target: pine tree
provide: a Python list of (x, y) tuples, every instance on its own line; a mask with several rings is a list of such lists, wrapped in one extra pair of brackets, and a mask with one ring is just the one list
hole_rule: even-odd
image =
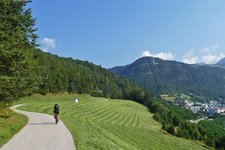
[(25, 95), (29, 94), (33, 88), (34, 81), (30, 74), (32, 72), (33, 64), (32, 59), (32, 55), (31, 50), (36, 46), (35, 41), (37, 37), (35, 33), (36, 29), (34, 29), (35, 19), (31, 15), (31, 9), (23, 9), (29, 1), (9, 0), (1, 0), (0, 3), (0, 63), (0, 101), (8, 101), (15, 98)]

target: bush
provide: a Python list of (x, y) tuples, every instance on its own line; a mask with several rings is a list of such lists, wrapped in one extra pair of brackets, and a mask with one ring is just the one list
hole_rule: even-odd
[(0, 110), (0, 118), (6, 119), (10, 117), (11, 117), (9, 112), (11, 111), (8, 109), (2, 109), (4, 110)]

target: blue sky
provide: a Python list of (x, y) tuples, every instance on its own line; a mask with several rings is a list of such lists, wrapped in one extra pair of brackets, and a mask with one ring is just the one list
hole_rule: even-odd
[(65, 57), (71, 57), (75, 59), (87, 60), (101, 66), (108, 68), (120, 65), (125, 65), (131, 63), (142, 56), (150, 56), (159, 57), (163, 59), (180, 61), (187, 63), (215, 63), (225, 56), (225, 0), (131, 0), (66, 0), (62, 1), (58, 0), (34, 0), (28, 5), (32, 10), (33, 16), (37, 18), (36, 22), (37, 32), (40, 37), (37, 42), (39, 43), (42, 50)]

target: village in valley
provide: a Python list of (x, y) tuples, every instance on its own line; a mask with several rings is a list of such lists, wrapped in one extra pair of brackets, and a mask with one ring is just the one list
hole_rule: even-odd
[(225, 117), (225, 100), (219, 99), (221, 100), (206, 100), (204, 103), (202, 100), (200, 101), (194, 99), (192, 94), (188, 95), (182, 94), (175, 94), (171, 96), (172, 95), (164, 94), (161, 95), (162, 99), (163, 99), (172, 104), (186, 109), (189, 110), (198, 115), (198, 119), (190, 122), (197, 123), (202, 120), (208, 119), (209, 120), (213, 120), (214, 117), (220, 115), (224, 115)]

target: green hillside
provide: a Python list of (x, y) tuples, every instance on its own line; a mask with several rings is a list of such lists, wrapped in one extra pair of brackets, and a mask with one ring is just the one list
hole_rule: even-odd
[(151, 92), (158, 96), (162, 93), (180, 93), (178, 92), (204, 97), (208, 97), (216, 99), (217, 98), (225, 98), (225, 92), (224, 94), (225, 89), (224, 84), (225, 86), (225, 70), (221, 68), (217, 67), (213, 67), (197, 65), (191, 65), (178, 62), (174, 61), (167, 61), (156, 58), (148, 57), (144, 57), (137, 60), (133, 63), (129, 65), (112, 68), (111, 71), (117, 74), (122, 76), (127, 77), (140, 85), (150, 92)]
[(71, 58), (65, 58), (54, 55), (37, 50), (33, 50), (33, 57), (37, 64), (37, 68), (34, 72), (39, 78), (39, 84), (36, 92), (44, 94), (49, 93), (65, 92), (66, 91), (70, 93), (74, 93), (74, 92), (82, 94), (82, 93), (89, 94), (96, 96), (100, 96), (114, 98), (120, 98), (133, 99), (132, 94), (133, 92), (138, 91), (142, 92), (144, 91), (132, 82), (127, 79), (118, 76), (101, 67), (87, 61), (75, 60)]
[[(97, 98), (86, 95), (69, 95), (57, 96), (49, 95), (47, 96), (35, 96), (24, 99), (18, 103), (26, 103), (20, 109), (31, 111), (41, 112), (49, 114), (52, 114), (52, 109), (54, 104), (57, 103), (60, 105), (61, 113), (61, 118), (73, 135), (77, 148), (82, 150), (93, 149), (128, 149), (126, 150), (135, 149), (158, 149), (162, 150), (165, 149), (169, 150), (182, 149), (205, 149), (193, 141), (191, 141), (173, 136), (166, 133), (161, 132), (161, 124), (152, 119), (152, 114), (148, 112), (148, 109), (144, 106), (135, 102), (126, 100), (112, 100), (104, 98)], [(79, 103), (75, 105), (72, 101), (74, 97), (78, 97)]]

